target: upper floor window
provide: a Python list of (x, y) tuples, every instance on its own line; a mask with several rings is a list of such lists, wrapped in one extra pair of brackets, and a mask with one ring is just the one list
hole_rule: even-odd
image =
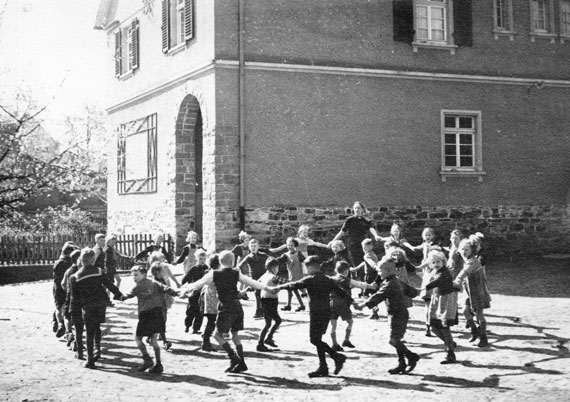
[(456, 48), (462, 46), (472, 46), (473, 42), (472, 15), (472, 0), (393, 0), (393, 37), (395, 41), (412, 43), (413, 52), (421, 48), (431, 48), (449, 50), (453, 55)]
[(536, 36), (543, 36), (550, 37), (552, 42), (554, 42), (554, 12), (552, 0), (530, 0), (531, 28), (531, 40), (534, 41)]
[(119, 28), (115, 34), (115, 77), (124, 77), (133, 73), (133, 71), (139, 67), (139, 23), (137, 19), (134, 19), (129, 25)]
[(503, 35), (509, 36), (510, 40), (514, 40), (514, 30), (513, 11), (512, 0), (494, 0), (494, 29), (495, 39), (498, 39), (498, 36)]
[(440, 175), (441, 173), (443, 181), (448, 176), (472, 175), (481, 176), (485, 174), (482, 169), (482, 150), (481, 127), (481, 112), (443, 110), (441, 115), (442, 123), (442, 165)]
[(157, 113), (119, 125), (117, 132), (118, 149), (117, 156), (117, 190), (118, 194), (142, 193), (157, 192)]
[(167, 52), (182, 48), (187, 41), (193, 38), (193, 0), (162, 0), (162, 48), (163, 52)]
[(563, 42), (564, 40), (562, 37), (570, 38), (570, 0), (561, 0), (560, 3), (560, 34)]

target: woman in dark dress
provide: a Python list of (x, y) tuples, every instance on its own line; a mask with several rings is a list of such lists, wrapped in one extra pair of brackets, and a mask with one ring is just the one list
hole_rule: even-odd
[(366, 208), (360, 201), (356, 201), (353, 206), (353, 215), (346, 219), (340, 231), (333, 240), (338, 240), (347, 235), (347, 245), (351, 266), (355, 267), (363, 262), (364, 252), (362, 248), (362, 241), (367, 238), (369, 234), (373, 235), (375, 240), (378, 241), (381, 239), (373, 225), (371, 220), (363, 216), (366, 212)]

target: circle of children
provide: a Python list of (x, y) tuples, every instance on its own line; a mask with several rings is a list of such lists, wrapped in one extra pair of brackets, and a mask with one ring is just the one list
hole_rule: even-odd
[[(365, 208), (359, 201), (353, 207), (354, 215), (347, 218), (341, 230), (329, 244), (319, 243), (308, 237), (309, 227), (304, 225), (299, 228), (298, 236), (288, 238), (285, 245), (268, 251), (274, 254), (286, 250), (280, 257), (274, 258), (260, 251), (258, 241), (244, 232), (239, 234), (240, 243), (232, 249), (209, 255), (198, 244), (198, 236), (194, 231), (188, 234), (186, 245), (175, 263), (184, 265), (185, 274), (180, 283), (175, 277), (161, 235), (156, 236), (153, 243), (134, 257), (136, 261), (147, 259), (130, 270), (136, 286), (124, 294), (119, 290), (120, 278), (116, 270), (118, 256), (115, 236), (97, 235), (95, 247), (80, 249), (67, 242), (54, 268), (54, 290), (55, 308), (53, 329), (59, 339), (65, 335), (69, 348), (76, 352), (75, 357), (84, 361), (83, 333), (85, 327), (87, 356), (85, 367), (92, 368), (101, 356), (101, 325), (105, 320), (106, 306), (112, 306), (107, 293), (112, 292), (116, 301), (137, 297), (139, 318), (135, 339), (144, 360), (138, 371), (162, 373), (159, 338), (167, 351), (171, 346), (165, 335), (166, 316), (175, 296), (188, 298), (185, 324), (186, 332), (200, 333), (204, 316), (207, 321), (203, 335), (202, 351), (215, 351), (210, 341), (212, 335), (229, 357), (230, 363), (225, 372), (238, 373), (248, 370), (239, 331), (244, 329), (244, 315), (240, 300), (248, 298), (246, 291), (255, 290), (256, 312), (254, 318), (263, 318), (266, 322), (259, 335), (257, 352), (271, 352), (277, 346), (274, 338), (281, 321), (278, 311), (278, 292), (286, 289), (288, 293), (287, 303), (281, 310), (290, 311), (293, 293), (298, 301), (297, 313), (306, 309), (302, 298), (308, 298), (310, 321), (309, 338), (317, 351), (319, 366), (308, 377), (328, 376), (327, 353), (334, 362), (334, 375), (340, 372), (346, 359), (342, 347), (353, 348), (350, 338), (353, 323), (351, 306), (361, 311), (365, 306), (372, 310), (371, 319), (378, 318), (378, 304), (384, 301), (387, 308), (390, 345), (397, 350), (398, 366), (387, 371), (394, 375), (412, 371), (420, 359), (419, 355), (410, 351), (402, 341), (408, 322), (412, 298), (419, 296), (425, 303), (426, 337), (434, 334), (443, 341), (447, 354), (441, 364), (456, 363), (455, 349), (457, 345), (452, 339), (451, 326), (458, 324), (458, 293), (464, 289), (465, 299), (463, 313), (472, 335), (470, 342), (478, 341), (479, 348), (488, 346), (484, 309), (491, 307), (479, 232), (464, 239), (459, 229), (451, 233), (449, 247), (441, 247), (436, 241), (436, 233), (430, 227), (423, 230), (423, 243), (414, 247), (404, 239), (401, 225), (395, 222), (388, 237), (379, 236), (370, 220), (364, 217)], [(307, 255), (308, 246), (330, 248), (335, 256), (325, 261), (314, 255)], [(405, 249), (423, 251), (423, 260), (419, 266), (412, 265), (406, 255)], [(337, 342), (336, 329), (339, 317), (347, 323), (345, 338), (341, 345)], [(422, 275), (421, 290), (408, 285), (408, 275)], [(374, 240), (385, 247), (385, 255), (380, 259), (374, 252)], [(352, 301), (351, 290), (354, 286), (361, 289), (359, 302)], [(332, 346), (323, 341), (330, 320)], [(144, 337), (154, 350), (155, 362), (147, 352)], [(279, 272), (280, 264), (288, 269), (285, 275)], [(348, 245), (346, 249), (341, 238), (346, 238)], [(171, 288), (171, 282), (175, 283), (179, 290)]]

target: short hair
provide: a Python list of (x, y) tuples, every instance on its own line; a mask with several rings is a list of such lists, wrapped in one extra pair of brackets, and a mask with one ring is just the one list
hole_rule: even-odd
[(82, 262), (84, 266), (89, 265), (93, 262), (95, 258), (95, 254), (94, 250), (88, 247), (86, 247), (81, 250), (81, 254), (80, 257)]
[(211, 254), (208, 260), (208, 264), (209, 268), (214, 270), (219, 268), (220, 266), (220, 262), (219, 257), (217, 254), (213, 254), (212, 256)]
[(238, 238), (240, 242), (242, 242), (247, 238), (251, 238), (251, 235), (244, 231), (242, 231), (238, 234)]
[(427, 260), (429, 261), (433, 260), (438, 259), (442, 261), (444, 266), (446, 266), (447, 262), (447, 259), (445, 255), (442, 251), (437, 250), (433, 250), (428, 253)]
[(97, 233), (99, 234), (96, 234), (94, 238), (95, 238), (96, 241), (102, 238), (105, 238), (105, 234), (101, 233)]
[(233, 267), (235, 259), (234, 255), (231, 251), (227, 250), (223, 250), (223, 251), (219, 253), (219, 257), (220, 263), (223, 267)]
[(293, 246), (298, 247), (299, 246), (299, 242), (294, 238), (292, 237), (288, 237), (286, 240), (287, 244), (290, 241), (295, 245)]
[(336, 263), (335, 270), (338, 273), (343, 273), (349, 271), (350, 267), (348, 263), (345, 261), (339, 261)]
[(196, 253), (195, 255), (198, 257), (199, 256), (207, 256), (207, 252), (205, 250), (201, 249), (199, 249)]
[(466, 244), (468, 244), (470, 247), (473, 253), (475, 252), (475, 247), (471, 238), (465, 238), (461, 240), (459, 244), (458, 249), (460, 249)]
[(105, 242), (106, 246), (108, 246), (110, 241), (115, 240), (117, 240), (117, 236), (113, 234), (114, 235), (110, 235), (106, 236)]
[(397, 222), (394, 222), (391, 227), (390, 232), (391, 235), (393, 235), (393, 231), (396, 229), (400, 230), (400, 236), (402, 233), (403, 229), (401, 224)]
[(162, 263), (160, 262), (155, 262), (151, 265), (150, 269), (153, 276), (156, 276), (160, 274), (162, 269)]
[(423, 229), (422, 234), (422, 240), (426, 233), (431, 233), (435, 238), (436, 234), (434, 229), (430, 227), (427, 227)]
[(341, 240), (333, 240), (331, 243), (331, 248), (336, 245), (337, 246), (339, 246), (341, 250), (344, 250), (346, 248), (343, 241)]
[(249, 241), (250, 243), (254, 242), (252, 243), (260, 243), (258, 242), (260, 241), (255, 238), (251, 237)]
[(305, 224), (304, 224), (300, 226), (299, 226), (298, 230), (298, 234), (299, 234), (303, 231), (307, 230), (308, 231), (310, 230), (310, 226)]
[(138, 272), (142, 274), (147, 274), (147, 269), (145, 266), (141, 265), (134, 265), (130, 270), (130, 272)]
[(472, 243), (475, 242), (480, 243), (484, 237), (484, 235), (480, 232), (476, 232), (476, 233), (469, 236), (469, 240), (470, 239)]
[(80, 256), (81, 256), (81, 251), (78, 249), (76, 249), (72, 251), (70, 255), (70, 258), (73, 263), (76, 263)]
[(190, 242), (192, 236), (195, 236), (197, 241), (199, 238), (199, 236), (197, 232), (193, 231), (189, 231), (187, 234), (186, 238), (186, 242)]
[(62, 249), (62, 254), (65, 256), (70, 256), (73, 251), (78, 250), (78, 248), (76, 245), (69, 243), (65, 243)]
[(398, 258), (399, 261), (401, 261), (405, 259), (405, 253), (403, 249), (399, 247), (394, 246), (390, 246), (386, 251), (386, 255), (390, 256), (390, 257), (394, 254), (396, 254)]
[(157, 232), (155, 233), (154, 233), (152, 238), (155, 243), (156, 243), (159, 237), (161, 237), (164, 242), (164, 235), (162, 233), (158, 232)]
[(276, 267), (279, 267), (279, 261), (276, 259), (271, 257), (266, 260), (265, 265), (266, 270), (268, 271)]
[(151, 265), (156, 262), (162, 262), (166, 259), (165, 258), (164, 254), (160, 251), (153, 251), (148, 258), (148, 264)]
[(368, 238), (367, 238), (361, 242), (362, 246), (373, 246), (373, 244), (374, 244), (372, 239)]
[(317, 267), (320, 269), (321, 265), (321, 260), (318, 256), (314, 255), (309, 255), (311, 256), (306, 257), (304, 261), (303, 262), (306, 266)]

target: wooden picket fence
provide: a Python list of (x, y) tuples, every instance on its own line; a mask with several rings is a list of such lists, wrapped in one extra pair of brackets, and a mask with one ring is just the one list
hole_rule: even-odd
[[(59, 258), (63, 245), (68, 241), (72, 241), (81, 248), (86, 247), (93, 246), (95, 243), (94, 235), (74, 236), (58, 235), (47, 235), (43, 236), (31, 236), (11, 237), (5, 236), (0, 239), (0, 266), (23, 265), (47, 265), (52, 264)], [(117, 243), (116, 247), (120, 254), (129, 257), (133, 257), (153, 242), (151, 234), (136, 234), (132, 235), (123, 235), (117, 236)], [(134, 261), (130, 258), (120, 258), (118, 270), (129, 270)], [(172, 251), (174, 247), (173, 240), (170, 235), (166, 234), (164, 244), (167, 251), (172, 255)]]

